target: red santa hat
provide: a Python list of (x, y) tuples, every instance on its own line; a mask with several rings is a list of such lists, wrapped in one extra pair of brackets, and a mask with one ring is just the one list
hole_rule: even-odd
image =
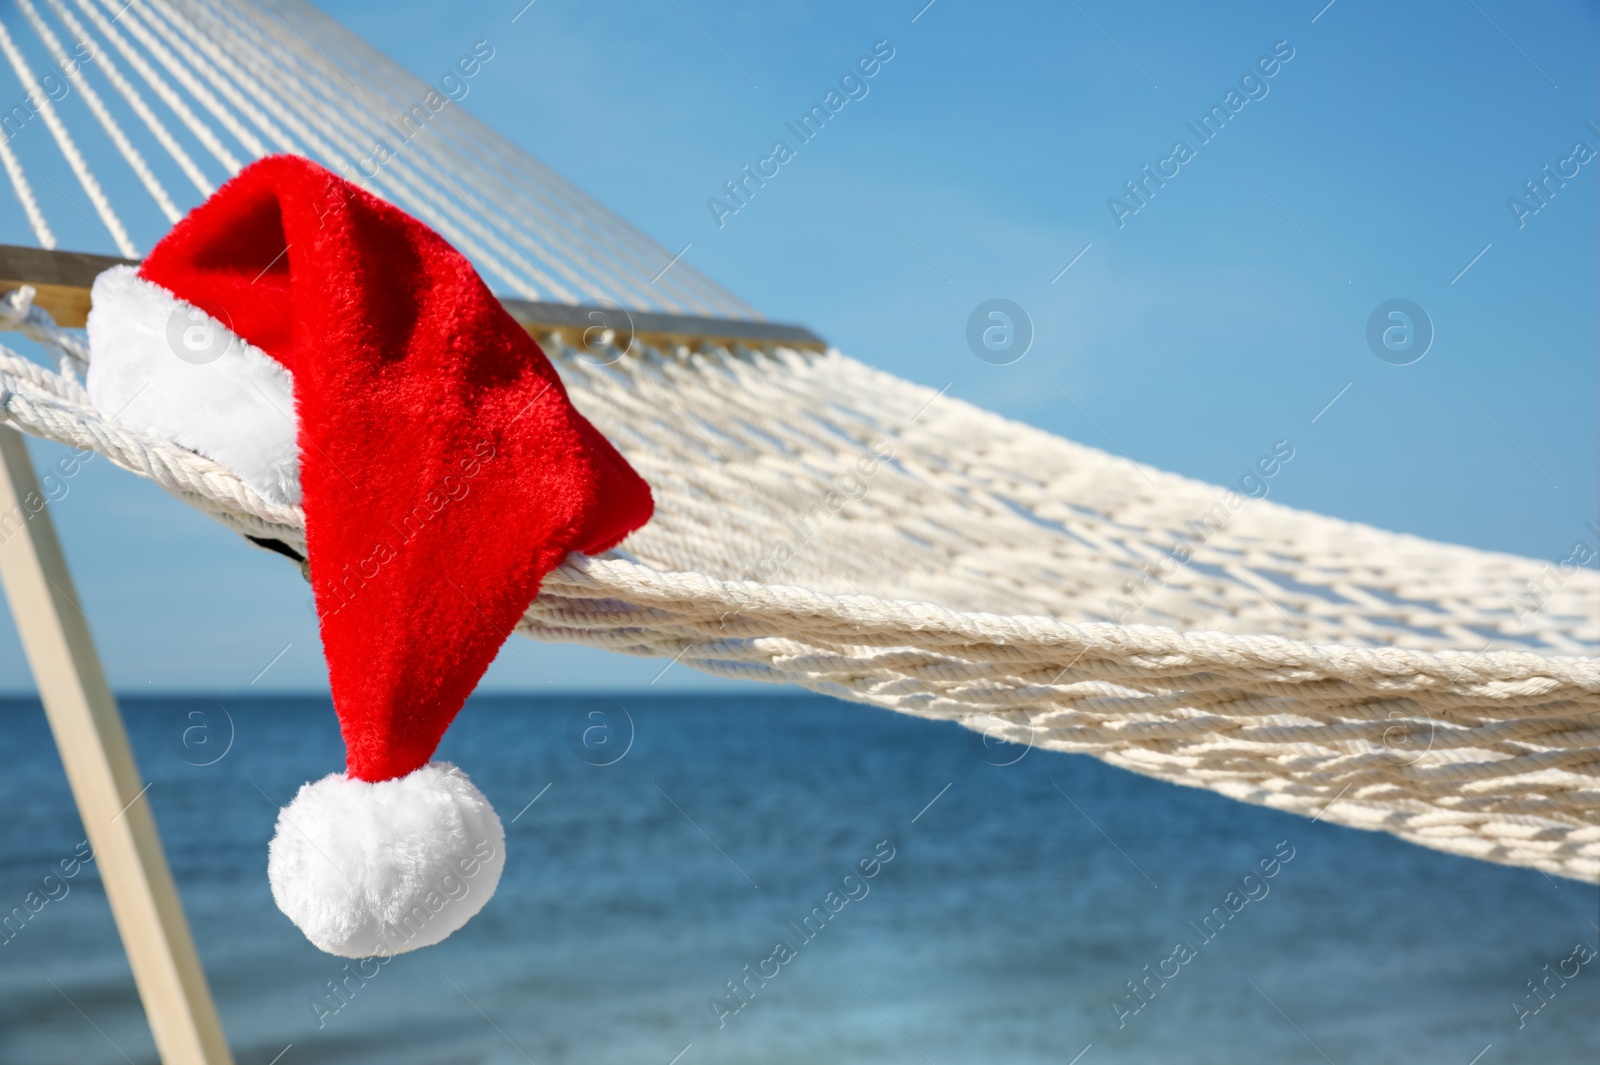
[(280, 814), (269, 857), (269, 877), (278, 906), (324, 951), (351, 957), (393, 953), (440, 941), (485, 904), (504, 866), (504, 833), (490, 804), (458, 768), (430, 760), (443, 734), (552, 569), (567, 553), (604, 551), (649, 519), (650, 488), (574, 406), (549, 362), (460, 254), (424, 224), (304, 158), (277, 155), (250, 165), (177, 225), (139, 266), (109, 269), (94, 284), (87, 387), (94, 404), (128, 425), (181, 444), (231, 469), (267, 500), (303, 505), (310, 572), (333, 698), (347, 751), (346, 771), (306, 785)]

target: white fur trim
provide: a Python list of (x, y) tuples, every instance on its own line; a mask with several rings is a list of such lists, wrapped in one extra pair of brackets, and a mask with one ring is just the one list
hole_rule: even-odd
[(402, 778), (372, 784), (336, 774), (303, 786), (291, 803), (280, 812), (269, 853), (268, 873), (275, 902), (315, 946), (329, 953), (354, 958), (390, 955), (437, 943), (461, 927), (485, 905), (497, 886), (504, 865), (504, 831), (492, 807), (464, 773), (449, 763), (431, 763)]
[(86, 388), (94, 405), (112, 419), (198, 452), (232, 470), (266, 499), (279, 504), (298, 503), (300, 495), (292, 378), (281, 364), (203, 312), (136, 274), (132, 267), (118, 265), (100, 274), (93, 285), (88, 327), (90, 357)]

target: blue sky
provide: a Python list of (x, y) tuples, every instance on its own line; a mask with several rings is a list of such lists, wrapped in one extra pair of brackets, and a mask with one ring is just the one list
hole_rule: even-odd
[[(534, 1), (467, 4), (325, 0), (320, 6), (430, 81), (481, 39), (496, 49), (462, 105), (645, 231), (774, 319), (803, 322), (853, 356), (1032, 424), (1206, 481), (1229, 482), (1280, 438), (1293, 442), (1297, 458), (1272, 485), (1280, 502), (1438, 539), (1559, 560), (1597, 512), (1597, 169), (1572, 155), (1575, 141), (1598, 150), (1594, 5), (1477, 0), (1401, 6), (1349, 0), (1207, 6), (1172, 3), (724, 3), (717, 0)], [(54, 509), (114, 683), (125, 690), (242, 689), (287, 646), (254, 688), (307, 689), (324, 684), (308, 588), (288, 569), (131, 477), (93, 462)], [(517, 639), (485, 681), (496, 688), (647, 687), (661, 665)], [(718, 221), (707, 202), (778, 139), (879, 41), (894, 51), (865, 87), (736, 214)], [(992, 297), (1015, 301), (1033, 322), (1032, 349), (1010, 366), (977, 359), (965, 341), (968, 314)], [(1366, 338), (1368, 317), (1389, 299), (1412, 300), (1432, 322), (1433, 343), (1421, 360), (1400, 366), (1376, 357)], [(0, 623), (0, 663), (8, 690), (31, 687), (9, 620)], [(1189, 127), (1233, 89), (1245, 103), (1207, 143)], [(1579, 171), (1538, 205), (1523, 187), (1567, 158)], [(1172, 175), (1141, 205), (1124, 192), (1147, 164)], [(14, 201), (0, 205), (0, 239), (26, 243)], [(714, 681), (675, 667), (656, 686), (709, 687)], [(1240, 84), (1277, 47), (1272, 76)], [(1519, 196), (1540, 209), (1519, 219), (1507, 202)], [(1171, 170), (1176, 140), (1193, 154)]]

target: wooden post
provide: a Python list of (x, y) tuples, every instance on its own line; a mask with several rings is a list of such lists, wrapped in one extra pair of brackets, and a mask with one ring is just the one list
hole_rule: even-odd
[(0, 427), (0, 576), (111, 905), (160, 1057), (166, 1065), (232, 1065), (233, 1061), (180, 904), (118, 710), (105, 678), (22, 436), (11, 427)]

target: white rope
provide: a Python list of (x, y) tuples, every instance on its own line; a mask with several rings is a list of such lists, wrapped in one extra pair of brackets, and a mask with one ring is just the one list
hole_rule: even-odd
[(0, 157), (18, 200), (41, 247), (47, 249), (56, 249), (57, 243), (54, 234), (50, 228), (24, 172), (20, 161), (11, 149), (9, 136), (0, 131)]
[(94, 6), (94, 0), (75, 0), (78, 6), (103, 36), (156, 94), (179, 118), (182, 123), (226, 170), (229, 175), (237, 173), (243, 165), (235, 155), (225, 147), (212, 129), (198, 118), (188, 105), (156, 70), (124, 39), (120, 33)]
[(96, 56), (95, 62), (123, 99), (202, 195), (209, 196), (215, 189), (163, 122), (151, 109), (137, 89), (128, 81), (112, 58), (92, 37), (61, 0), (45, 0), (76, 40), (86, 42), (94, 49)]
[[(176, 223), (182, 215), (159, 181), (151, 171), (142, 155), (129, 141), (121, 127), (107, 109), (86, 76), (77, 82), (84, 101), (123, 157), (169, 222)], [(72, 61), (54, 33), (41, 17), (31, 0), (17, 0), (18, 6), (43, 43), (63, 69)]]
[(53, 100), (45, 94), (3, 22), (0, 22), (0, 45), (23, 87), (37, 103), (37, 110), (101, 220), (110, 231), (109, 238), (125, 258), (136, 258), (139, 253), (55, 109)]
[[(516, 226), (540, 246), (588, 271), (591, 278), (584, 285), (585, 296), (626, 299), (631, 294), (639, 306), (661, 305), (671, 310), (704, 315), (758, 318), (754, 311), (721, 293), (710, 298), (682, 279), (701, 277), (692, 271), (660, 273), (671, 260), (673, 253), (651, 243), (641, 251), (640, 242), (595, 221), (577, 205), (565, 203), (536, 177), (540, 169), (537, 163), (523, 156), (523, 170), (507, 183), (496, 163), (501, 151), (488, 146), (473, 154), (485, 164), (472, 172), (472, 180), (484, 199), (510, 212)], [(456, 157), (462, 149), (461, 139), (455, 136), (454, 126), (478, 124), (470, 115), (460, 112), (440, 116), (442, 121), (431, 124), (418, 146), (429, 159)], [(610, 264), (587, 250), (613, 252)]]
[[(580, 295), (545, 273), (490, 225), (487, 229), (478, 219), (490, 219), (490, 211), (466, 199), (467, 205), (477, 208), (478, 218), (441, 194), (427, 179), (454, 185), (450, 178), (414, 151), (400, 151), (397, 158), (369, 175), (356, 165), (376, 138), (390, 138), (380, 116), (347, 91), (341, 100), (338, 89), (320, 68), (303, 56), (299, 71), (282, 70), (276, 78), (263, 69), (262, 56), (281, 64), (282, 56), (276, 51), (238, 49), (240, 58), (263, 76), (264, 82), (255, 84), (257, 91), (267, 95), (270, 84), (296, 100), (296, 106), (285, 111), (299, 110), (318, 121), (329, 136), (341, 137), (349, 155), (323, 145), (323, 156), (343, 162), (349, 174), (365, 184), (377, 183), (398, 193), (395, 200), (427, 218), (516, 289), (524, 298), (547, 298), (576, 303)], [(586, 282), (558, 260), (549, 260), (568, 282), (584, 288)], [(258, 27), (275, 34), (282, 33), (275, 20), (262, 20)], [(407, 173), (418, 161), (425, 178), (414, 182)], [(355, 126), (350, 119), (364, 115), (371, 123), (364, 128)], [(325, 98), (318, 100), (308, 94), (309, 85), (321, 89)], [(236, 38), (237, 31), (224, 22), (212, 23)], [(509, 266), (508, 262), (520, 263), (525, 271)], [(484, 251), (484, 243), (495, 250), (493, 255)], [(461, 227), (474, 235), (471, 239), (464, 236)], [(460, 196), (459, 185), (451, 190)], [(452, 220), (444, 222), (441, 212)], [(292, 48), (297, 42), (285, 41)]]
[[(183, 26), (183, 41), (162, 16), (167, 10), (158, 0), (148, 0), (135, 11), (130, 7), (130, 28), (137, 33), (136, 26), (143, 25), (160, 38), (171, 51), (184, 56), (188, 67), (201, 81), (221, 94), (224, 100), (265, 136), (275, 151), (304, 154), (305, 148), (253, 103), (248, 96), (236, 90), (232, 83), (207, 60), (226, 60), (215, 43), (202, 36), (193, 34), (189, 27)], [(259, 147), (251, 149), (261, 155)]]
[[(756, 320), (762, 316), (753, 307), (712, 283), (705, 275), (681, 262), (663, 275), (662, 270), (675, 254), (611, 215), (606, 208), (497, 135), (482, 151), (489, 164), (479, 178), (514, 193), (516, 203), (523, 203), (540, 218), (570, 234), (569, 246), (596, 246), (614, 251), (631, 270), (635, 290), (644, 293), (647, 304), (676, 295), (693, 313)], [(449, 154), (470, 151), (473, 140), (492, 131), (468, 113), (454, 115), (441, 127), (440, 136), (454, 142)]]
[[(632, 290), (642, 296), (646, 306), (676, 298), (692, 313), (751, 319), (760, 317), (752, 307), (721, 289), (699, 272), (680, 264), (664, 276), (659, 273), (674, 254), (638, 232), (536, 160), (520, 152), (469, 113), (462, 110), (448, 115), (433, 131), (441, 142), (435, 150), (452, 159), (466, 153), (481, 163), (472, 173), (490, 199), (523, 209), (518, 214), (537, 227), (541, 221), (549, 227), (541, 238), (567, 255), (591, 246), (616, 253), (617, 270), (627, 272)], [(416, 80), (392, 62), (384, 60), (383, 75), (398, 93)]]
[[(393, 197), (511, 284), (518, 294), (534, 299), (540, 295), (537, 283), (531, 283), (527, 274), (508, 265), (506, 256), (529, 265), (524, 256), (471, 216), (424, 185), (419, 186), (409, 181), (404, 174), (386, 166), (371, 176), (362, 175), (397, 194)], [(225, 55), (214, 40), (204, 39), (185, 26), (182, 32), (217, 61), (218, 68), (237, 80), (247, 91), (270, 103), (275, 111), (323, 158), (334, 161), (350, 172), (361, 149), (352, 135), (346, 143), (356, 145), (354, 157), (324, 141), (316, 132), (295, 117), (296, 108), (287, 107), (273, 95), (271, 90), (245, 73)], [(324, 133), (338, 137), (329, 121), (342, 124), (339, 110), (302, 104), (300, 109), (320, 124)], [(240, 96), (218, 75), (197, 62), (197, 69), (231, 99)], [(293, 94), (299, 89), (295, 79), (282, 79), (277, 86)], [(557, 298), (570, 298), (570, 294), (558, 286), (551, 286)], [(256, 54), (248, 49), (239, 49), (241, 58)]]
[[(361, 175), (364, 184), (375, 183), (394, 193), (393, 199), (423, 217), (464, 250), (512, 285), (518, 294), (528, 298), (539, 298), (542, 290), (558, 299), (572, 300), (574, 295), (530, 264), (525, 256), (472, 216), (425, 184), (411, 181), (406, 172), (391, 165), (381, 167), (371, 176), (355, 168), (363, 150), (357, 134), (345, 121), (341, 109), (329, 107), (304, 95), (299, 78), (276, 78), (269, 84), (258, 81), (229, 59), (214, 40), (206, 40), (185, 28), (196, 44), (212, 53), (219, 66), (251, 93), (270, 102), (282, 118), (323, 158), (336, 162), (348, 173)], [(310, 116), (323, 133), (343, 141), (343, 147), (335, 147), (295, 117), (297, 112)], [(261, 53), (240, 47), (237, 55), (249, 66), (258, 66), (253, 57)], [(297, 99), (292, 107), (273, 95), (275, 89)], [(527, 272), (508, 265), (508, 259), (524, 264)], [(228, 28), (211, 21), (213, 27), (229, 33)]]
[[(448, 160), (473, 158), (473, 168), (455, 168), (463, 181), (495, 183), (480, 190), (482, 199), (510, 211), (535, 235), (536, 246), (580, 265), (589, 261), (604, 262), (610, 275), (629, 277), (629, 289), (641, 297), (642, 305), (742, 318), (759, 317), (752, 308), (681, 263), (655, 284), (650, 283), (673, 256), (632, 227), (472, 118), (464, 109), (452, 108), (429, 124)], [(346, 61), (357, 60), (373, 75), (372, 82), (392, 108), (403, 109), (419, 99), (429, 87), (394, 64), (341, 25), (305, 4), (284, 0), (296, 13), (296, 20), (310, 19)], [(596, 277), (579, 284), (586, 295), (623, 298), (625, 292), (599, 284)], [(287, 47), (315, 65), (301, 38), (285, 34)], [(501, 166), (514, 184), (500, 184), (492, 172)], [(418, 147), (431, 154), (439, 151), (420, 137)], [(603, 248), (619, 253), (604, 260), (597, 253)], [(465, 141), (455, 133), (458, 126), (472, 132)], [(261, 10), (260, 19), (270, 25), (277, 20)], [(240, 11), (261, 9), (239, 5)]]
[[(640, 306), (662, 305), (693, 314), (750, 319), (762, 317), (752, 307), (706, 280), (705, 276), (681, 261), (665, 272), (675, 253), (639, 234), (602, 223), (609, 212), (533, 160), (504, 143), (485, 146), (481, 154), (487, 165), (475, 175), (486, 195), (509, 206), (551, 245), (570, 255), (577, 249), (592, 247), (612, 253), (618, 273), (626, 273), (629, 289), (640, 296)], [(451, 115), (434, 131), (442, 143), (428, 149), (448, 158), (462, 151), (472, 138), (457, 134), (456, 128), (488, 130), (472, 116), (462, 113)], [(608, 296), (609, 289), (591, 289), (590, 296)]]
[(115, 14), (120, 12), (122, 24), (129, 32), (184, 89), (254, 158), (269, 154), (269, 149), (222, 104), (191, 71), (188, 65), (179, 61), (142, 23), (138, 6), (116, 0), (100, 0), (106, 10)]

